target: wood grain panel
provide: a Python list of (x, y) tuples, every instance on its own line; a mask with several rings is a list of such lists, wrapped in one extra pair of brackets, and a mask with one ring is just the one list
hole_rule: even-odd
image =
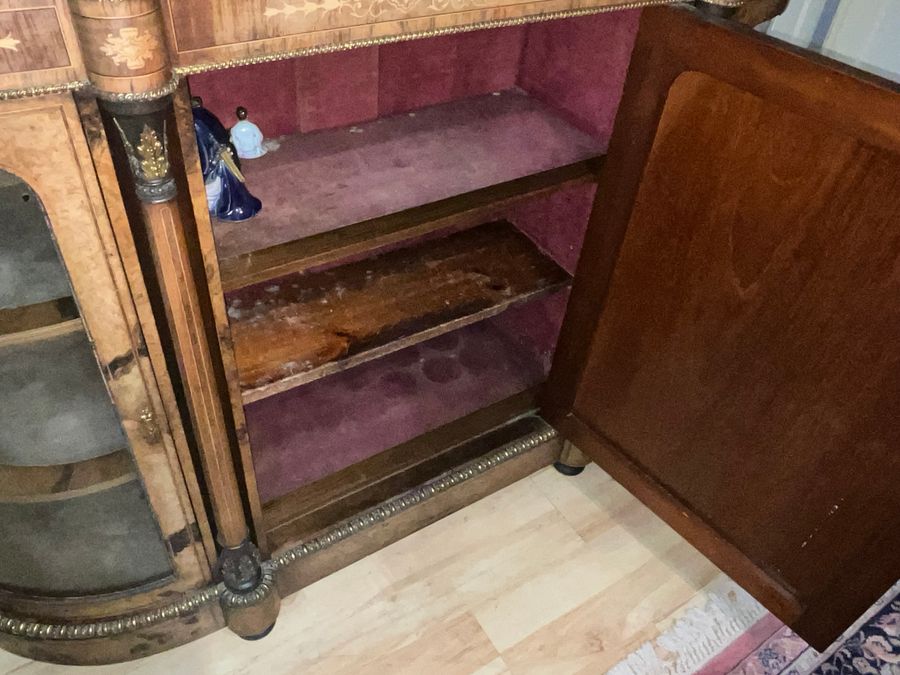
[(221, 368), (219, 387), (226, 390), (230, 404), (230, 427), (227, 432), (233, 435), (239, 449), (239, 481), (251, 514), (251, 534), (264, 557), (268, 550), (262, 523), (262, 506), (258, 492), (240, 391), (232, 337), (226, 311), (221, 279), (197, 146), (190, 97), (186, 83), (182, 83), (174, 94), (175, 122), (173, 131), (178, 140), (179, 152), (171, 157), (176, 164), (175, 175), (184, 174), (187, 183), (178, 189), (185, 200), (184, 208), (194, 217), (190, 220), (196, 225), (191, 232), (196, 274), (202, 270), (205, 275), (205, 291), (208, 295), (211, 318), (215, 331), (215, 341), (210, 341), (218, 355), (218, 364)]
[(0, 91), (35, 88), (81, 82), (86, 78), (79, 47), (66, 0), (0, 0)]
[[(546, 0), (527, 2), (515, 0), (335, 0), (308, 2), (301, 0), (199, 0), (190, 4), (169, 0), (163, 0), (167, 29), (176, 48), (175, 65), (183, 67), (213, 63), (373, 38), (465, 27), (488, 21), (509, 21), (556, 12), (611, 10), (626, 4), (619, 0)], [(648, 0), (647, 4), (666, 4), (670, 0)]]
[[(900, 96), (892, 85), (822, 60), (810, 61), (784, 46), (723, 23), (704, 23), (687, 9), (645, 12), (624, 100), (598, 194), (605, 195), (594, 211), (554, 369), (547, 412), (595, 461), (628, 478), (629, 487), (786, 620), (810, 643), (822, 649), (897, 578), (900, 551), (890, 540), (899, 526), (900, 425), (893, 409), (900, 380), (900, 311), (895, 300), (900, 290), (900, 183), (900, 132), (888, 122), (900, 118)], [(793, 604), (774, 600), (779, 588), (795, 598)]]
[(168, 48), (164, 37), (159, 5), (155, 0), (126, 0), (118, 2), (98, 2), (94, 0), (72, 0), (71, 9), (79, 35), (85, 64), (91, 82), (102, 91), (120, 93), (153, 91), (165, 85), (170, 77)]
[(0, 74), (64, 67), (70, 65), (69, 59), (56, 10), (51, 7), (13, 11), (0, 11)]
[(150, 390), (154, 403), (166, 412), (165, 419), (159, 421), (165, 437), (167, 428), (173, 442), (172, 461), (180, 466), (186, 492), (179, 495), (188, 510), (195, 514), (210, 572), (215, 565), (216, 549), (198, 479), (199, 467), (195, 466), (177, 402), (173, 383), (168, 370), (162, 342), (138, 255), (137, 245), (132, 232), (96, 99), (80, 96), (76, 101), (98, 179), (115, 239), (116, 248), (126, 276), (143, 337), (151, 373), (158, 387)]
[(264, 287), (254, 286), (228, 295), (235, 350), (245, 402), (251, 402), (348, 367), (497, 314), (515, 304), (558, 289), (568, 282), (568, 275), (508, 222), (501, 221), (321, 272), (288, 276)]

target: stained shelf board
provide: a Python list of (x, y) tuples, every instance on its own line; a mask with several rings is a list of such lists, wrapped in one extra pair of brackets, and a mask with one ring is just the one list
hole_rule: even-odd
[(319, 272), (290, 275), (274, 283), (246, 288), (228, 295), (228, 308), (244, 402), (255, 401), (497, 314), (514, 305), (568, 285), (571, 277), (509, 223), (501, 220), (440, 238), (421, 241), (415, 245)]
[(516, 89), (455, 101), (346, 128), (294, 135), (280, 139), (280, 147), (258, 159), (243, 161), (242, 167), (249, 189), (262, 200), (263, 210), (252, 220), (237, 223), (214, 221), (214, 231), (219, 257), (224, 260), (484, 188), (593, 158), (605, 152), (604, 143), (576, 129), (549, 107)]
[(168, 554), (140, 481), (132, 480), (107, 489), (65, 500), (0, 504), (0, 587), (45, 595), (83, 595), (116, 591), (168, 577), (172, 570)]

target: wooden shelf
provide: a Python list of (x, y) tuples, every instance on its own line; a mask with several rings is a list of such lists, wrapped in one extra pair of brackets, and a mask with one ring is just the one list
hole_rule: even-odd
[(267, 540), (273, 551), (292, 545), (331, 525), (425, 482), (446, 471), (488, 452), (533, 430), (530, 417), (509, 425), (510, 421), (536, 410), (536, 390), (528, 390), (482, 409), (346, 468), (267, 503), (263, 506)]
[(78, 462), (46, 466), (20, 466), (0, 465), (0, 503), (26, 502), (44, 502), (75, 498), (118, 486), (137, 479), (129, 451), (122, 449), (108, 455)]
[(263, 209), (252, 221), (238, 223), (214, 222), (214, 228), (224, 287), (226, 291), (378, 248), (437, 229), (469, 226), (502, 218), (504, 207), (567, 185), (595, 180), (605, 144), (576, 129), (549, 107), (516, 90), (451, 102), (350, 127), (280, 138), (281, 148), (242, 165), (249, 188), (263, 201)]
[(73, 297), (64, 297), (20, 307), (0, 309), (0, 337), (49, 327), (78, 319), (79, 315), (77, 306)]
[(563, 287), (571, 281), (568, 275), (508, 222), (496, 222), (320, 272), (290, 275), (271, 285), (250, 287), (229, 295), (229, 313), (244, 403), (250, 403), (497, 314), (514, 305)]
[(435, 231), (466, 228), (500, 218), (515, 205), (551, 192), (578, 185), (596, 182), (604, 157), (597, 157), (563, 166), (387, 215), (374, 218), (341, 228), (219, 261), (224, 290), (228, 292), (288, 274), (322, 266), (353, 255), (376, 253), (379, 249)]

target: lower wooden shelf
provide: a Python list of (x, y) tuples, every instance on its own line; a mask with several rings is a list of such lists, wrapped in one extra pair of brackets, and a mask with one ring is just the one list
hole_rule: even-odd
[(532, 389), (505, 399), (341, 470), (265, 504), (264, 511), (268, 544), (273, 551), (309, 537), (333, 524), (360, 512), (426, 481), (443, 472), (468, 461), (534, 430), (536, 418), (526, 417), (514, 423), (510, 421), (536, 410), (536, 392)]
[(276, 283), (245, 288), (229, 296), (229, 313), (244, 402), (253, 402), (369, 360), (374, 359), (500, 313), (514, 305), (569, 285), (571, 277), (510, 224), (501, 220), (458, 233), (316, 273), (286, 276)]
[(69, 499), (114, 487), (137, 479), (129, 451), (122, 449), (107, 455), (78, 462), (44, 466), (20, 466), (0, 465), (0, 503), (42, 502)]
[(78, 309), (73, 297), (67, 296), (20, 307), (0, 309), (0, 337), (48, 327), (78, 319), (79, 315)]

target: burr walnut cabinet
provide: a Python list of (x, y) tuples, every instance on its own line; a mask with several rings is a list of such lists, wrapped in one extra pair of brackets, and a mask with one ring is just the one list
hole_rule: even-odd
[[(247, 639), (263, 638), (276, 620), (281, 597), (551, 462), (568, 475), (594, 460), (814, 646), (824, 648), (900, 576), (899, 418), (900, 98), (897, 85), (758, 34), (744, 23), (767, 19), (783, 2), (720, 0), (668, 7), (667, 0), (624, 3), (607, 0), (198, 0), (5, 0), (0, 12), (0, 647), (41, 660), (85, 665), (139, 658), (226, 626)], [(210, 215), (194, 129), (191, 95), (229, 126), (239, 105), (271, 140), (263, 157), (241, 162), (243, 183), (264, 205), (251, 221), (229, 222)]]

